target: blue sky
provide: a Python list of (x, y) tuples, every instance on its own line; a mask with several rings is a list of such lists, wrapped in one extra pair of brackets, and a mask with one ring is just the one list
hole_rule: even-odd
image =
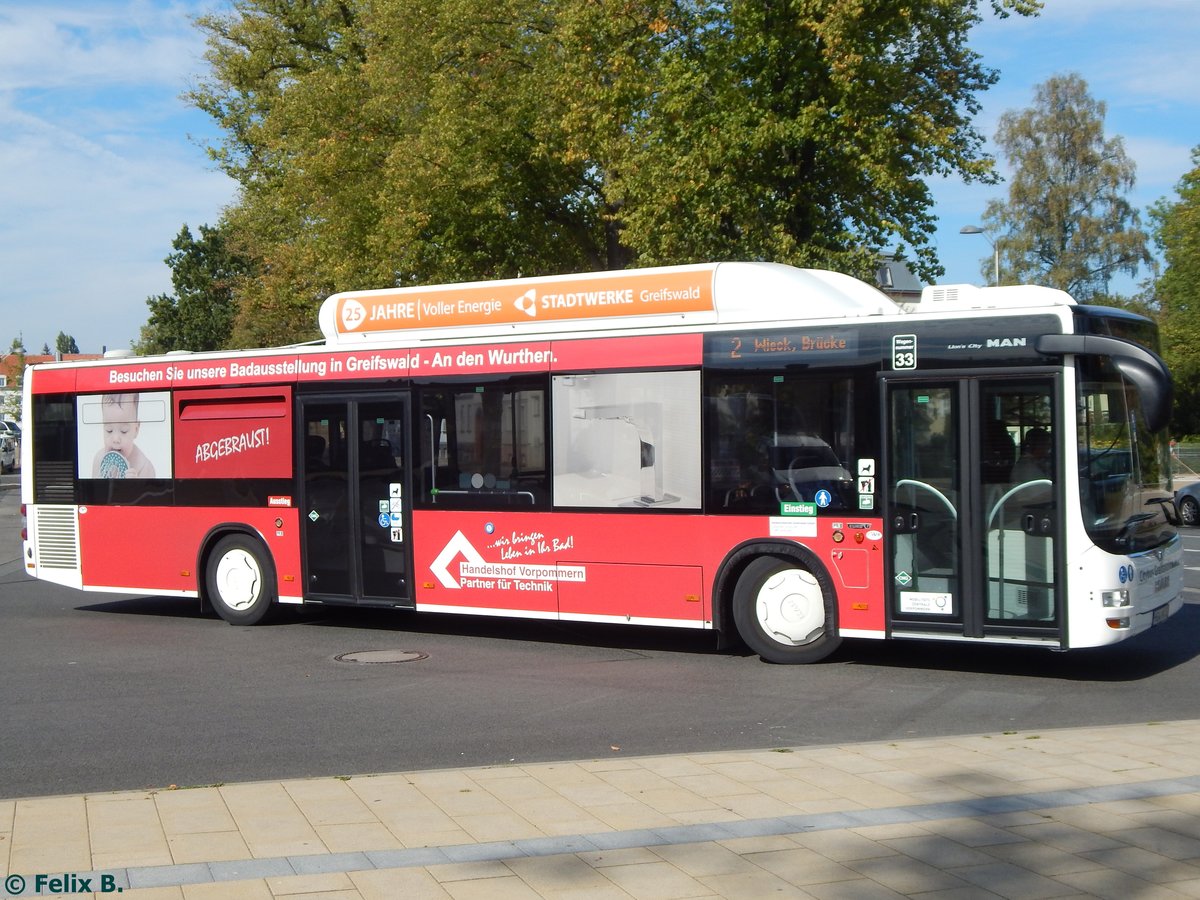
[[(170, 272), (163, 262), (181, 225), (213, 224), (235, 196), (234, 185), (211, 165), (201, 145), (218, 137), (208, 118), (186, 106), (179, 96), (204, 70), (203, 41), (190, 20), (197, 13), (226, 7), (220, 0), (0, 0), (0, 345), (21, 334), (30, 352), (52, 343), (60, 330), (74, 336), (85, 353), (130, 345), (146, 320), (146, 297), (171, 291)], [(1106, 134), (1122, 137), (1139, 170), (1131, 201), (1141, 210), (1169, 195), (1190, 165), (1190, 150), (1200, 143), (1200, 0), (1048, 0), (1040, 18), (997, 21), (987, 16), (970, 41), (988, 65), (1000, 71), (1000, 82), (986, 94), (977, 126), (990, 140), (1002, 112), (1031, 105), (1034, 86), (1055, 74), (1078, 72), (1088, 83), (1093, 96), (1107, 104)], [(977, 224), (989, 199), (1004, 196), (1005, 186), (965, 186), (954, 179), (933, 184), (939, 226), (934, 239), (949, 282), (981, 283), (980, 266), (992, 253), (984, 238), (959, 235), (962, 225)], [(1131, 281), (1113, 287), (1131, 294), (1136, 285)]]

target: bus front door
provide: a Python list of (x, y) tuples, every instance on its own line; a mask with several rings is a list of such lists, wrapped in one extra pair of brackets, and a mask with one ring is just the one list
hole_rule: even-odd
[(886, 385), (888, 506), (886, 522), (890, 544), (889, 622), (893, 634), (1026, 638), (1037, 643), (1059, 641), (1063, 629), (1055, 570), (1063, 525), (1057, 504), (1060, 461), (1053, 458), (1058, 419), (1053, 376), (889, 381)]
[(407, 431), (409, 425), (408, 396), (394, 395), (363, 397), (302, 396), (302, 422), (301, 452), (302, 516), (304, 523), (304, 558), (305, 596), (315, 600), (406, 607), (414, 606), (410, 587)]

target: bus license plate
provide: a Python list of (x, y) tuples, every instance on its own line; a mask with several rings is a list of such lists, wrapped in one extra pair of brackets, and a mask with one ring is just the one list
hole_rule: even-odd
[(1168, 618), (1169, 610), (1169, 603), (1159, 607), (1152, 611), (1152, 627), (1164, 622)]

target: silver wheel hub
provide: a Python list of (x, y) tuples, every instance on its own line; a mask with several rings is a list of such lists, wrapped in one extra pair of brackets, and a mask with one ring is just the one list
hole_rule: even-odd
[(775, 574), (764, 583), (758, 593), (755, 606), (757, 620), (766, 634), (782, 644), (796, 646), (810, 643), (823, 636), (825, 627), (825, 614), (823, 593), (815, 577), (809, 572), (799, 569), (789, 569)]
[(216, 588), (222, 601), (230, 608), (236, 611), (244, 611), (253, 605), (260, 595), (262, 584), (261, 571), (255, 558), (245, 550), (233, 549), (221, 557), (216, 569)]

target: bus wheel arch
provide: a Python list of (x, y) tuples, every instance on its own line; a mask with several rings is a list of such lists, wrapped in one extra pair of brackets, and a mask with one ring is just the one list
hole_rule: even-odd
[(802, 545), (781, 542), (748, 544), (735, 550), (727, 559), (718, 582), (718, 595), (721, 599), (721, 627), (727, 629), (732, 625), (744, 643), (766, 661), (783, 664), (816, 663), (834, 652), (842, 644), (838, 628), (838, 602), (833, 580), (814, 553)]
[(276, 610), (278, 589), (273, 558), (264, 541), (254, 532), (239, 528), (214, 529), (205, 541), (198, 570), (201, 599), (227, 622), (234, 625), (253, 625), (267, 622)]

